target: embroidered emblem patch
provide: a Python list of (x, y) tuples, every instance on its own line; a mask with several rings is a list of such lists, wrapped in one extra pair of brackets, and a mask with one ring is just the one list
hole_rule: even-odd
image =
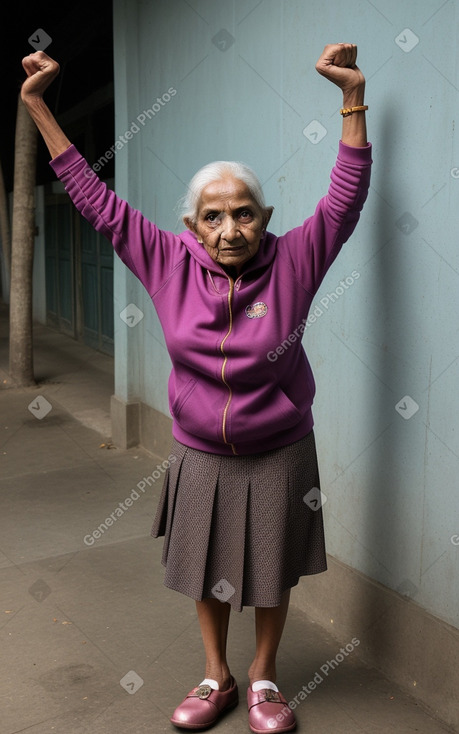
[(258, 302), (254, 304), (247, 306), (245, 310), (246, 316), (252, 319), (255, 318), (260, 318), (264, 317), (267, 313), (268, 309), (267, 305), (263, 302)]

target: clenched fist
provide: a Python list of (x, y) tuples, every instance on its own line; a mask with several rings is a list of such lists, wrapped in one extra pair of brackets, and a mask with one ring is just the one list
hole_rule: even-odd
[(340, 43), (326, 45), (323, 52), (316, 64), (316, 70), (321, 74), (341, 88), (344, 95), (350, 94), (356, 89), (364, 87), (365, 83), (364, 75), (356, 65), (357, 51), (357, 46), (353, 44)]
[(29, 97), (42, 97), (46, 89), (59, 73), (59, 64), (42, 51), (38, 51), (29, 55), (22, 59), (22, 64), (27, 74), (27, 78), (21, 88), (21, 98), (25, 103)]

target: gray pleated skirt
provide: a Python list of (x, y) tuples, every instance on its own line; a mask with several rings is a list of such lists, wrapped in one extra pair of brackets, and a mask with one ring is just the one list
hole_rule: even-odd
[(297, 584), (301, 576), (319, 573), (327, 570), (318, 467), (314, 435), (312, 430), (306, 437), (288, 446), (248, 456), (223, 456), (195, 450), (174, 440), (171, 451), (177, 460), (167, 470), (151, 533), (153, 537), (164, 536), (162, 563), (166, 568), (164, 582), (166, 586), (198, 600), (214, 597), (240, 611), (245, 606), (268, 607), (279, 606), (283, 592)]

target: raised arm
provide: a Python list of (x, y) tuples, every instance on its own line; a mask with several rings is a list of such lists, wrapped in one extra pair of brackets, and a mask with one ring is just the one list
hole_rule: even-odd
[[(365, 79), (360, 69), (356, 66), (357, 46), (353, 44), (338, 43), (340, 44), (330, 44), (326, 46), (316, 65), (317, 71), (342, 89), (343, 97), (343, 110), (350, 110), (356, 107), (364, 106)], [(365, 147), (367, 143), (365, 112), (364, 110), (355, 111), (346, 113), (343, 117), (342, 142), (353, 147)]]
[(66, 150), (71, 144), (44, 101), (43, 96), (45, 90), (59, 73), (59, 64), (41, 50), (29, 55), (22, 60), (22, 64), (27, 74), (27, 78), (21, 88), (21, 97), (30, 115), (36, 124), (44, 140), (53, 159)]
[(68, 139), (43, 100), (43, 93), (59, 72), (59, 65), (41, 50), (24, 58), (22, 62), (28, 76), (21, 88), (21, 97), (44, 139), (52, 158), (50, 164), (57, 176), (64, 184), (65, 188), (76, 208), (95, 230), (99, 232), (109, 240), (120, 258), (142, 283), (152, 297), (160, 289), (180, 260), (185, 257), (185, 249), (178, 236), (160, 229), (139, 211), (131, 207), (104, 183)]

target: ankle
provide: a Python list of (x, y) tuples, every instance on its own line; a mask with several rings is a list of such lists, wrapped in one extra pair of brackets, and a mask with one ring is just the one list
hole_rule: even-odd
[(250, 685), (257, 681), (262, 680), (267, 680), (276, 683), (276, 669), (275, 665), (261, 665), (253, 664), (249, 669), (248, 673)]
[(205, 678), (214, 680), (218, 683), (220, 692), (230, 688), (231, 680), (231, 674), (228, 666), (218, 667), (206, 666)]

